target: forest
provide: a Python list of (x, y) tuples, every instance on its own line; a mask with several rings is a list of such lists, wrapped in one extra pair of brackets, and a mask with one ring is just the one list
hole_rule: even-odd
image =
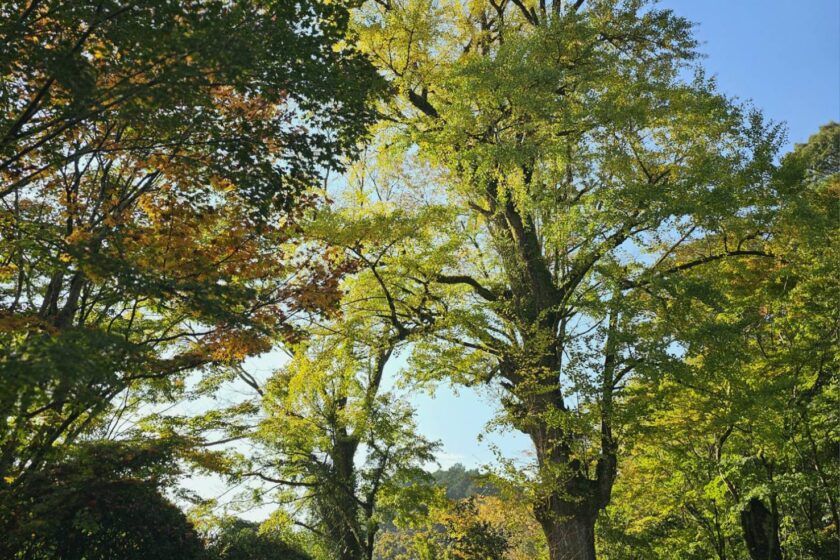
[[(722, 90), (705, 67), (695, 25), (676, 11), (646, 0), (11, 0), (0, 3), (0, 560), (832, 560), (840, 556), (840, 126), (829, 114), (806, 142), (789, 144), (785, 124)], [(480, 392), (494, 417), (485, 430), (519, 434), (530, 446), (526, 457), (504, 455), (479, 468), (442, 463), (442, 444), (421, 431), (412, 394), (432, 394), (441, 387)], [(224, 485), (226, 495), (211, 497), (187, 483), (204, 479)]]

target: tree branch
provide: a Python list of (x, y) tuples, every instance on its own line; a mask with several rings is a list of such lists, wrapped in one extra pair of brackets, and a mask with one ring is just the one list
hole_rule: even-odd
[(498, 300), (499, 296), (491, 290), (481, 285), (478, 281), (471, 277), (466, 275), (448, 275), (438, 274), (435, 278), (436, 281), (442, 284), (455, 285), (462, 284), (469, 285), (479, 295), (487, 301), (494, 302)]
[(408, 99), (416, 108), (428, 116), (437, 119), (441, 117), (435, 108), (428, 100), (427, 91), (424, 89), (422, 94), (418, 94), (409, 88), (408, 93)]
[[(660, 277), (667, 276), (679, 272), (687, 270), (732, 256), (757, 256), (775, 259), (779, 258), (777, 255), (757, 250), (730, 250), (718, 254), (710, 255), (669, 268), (658, 275)], [(652, 277), (645, 280), (635, 281), (625, 280), (621, 282), (622, 289), (629, 289), (643, 287), (650, 285), (654, 280)]]

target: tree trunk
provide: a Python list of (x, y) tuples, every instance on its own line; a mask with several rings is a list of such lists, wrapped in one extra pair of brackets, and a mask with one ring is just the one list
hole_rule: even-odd
[(529, 355), (529, 363), (520, 362), (511, 368), (502, 368), (503, 374), (509, 382), (507, 388), (510, 394), (502, 401), (516, 428), (529, 435), (536, 453), (539, 479), (534, 514), (543, 531), (549, 546), (550, 560), (595, 560), (595, 525), (599, 512), (609, 503), (617, 466), (616, 453), (609, 422), (610, 401), (603, 403), (606, 412), (602, 420), (601, 453), (595, 464), (584, 464), (575, 455), (574, 449), (581, 446), (580, 436), (557, 420), (557, 415), (568, 415), (570, 411), (565, 406), (557, 374), (561, 370), (557, 351), (551, 345), (549, 351), (534, 344)]
[(548, 543), (550, 560), (595, 560), (595, 541), (594, 530), (597, 513), (591, 513), (581, 512), (581, 515), (573, 517), (543, 517), (540, 522)]
[[(321, 515), (326, 529), (327, 537), (333, 546), (336, 560), (365, 560), (364, 536), (360, 526), (360, 506), (356, 498), (356, 473), (354, 461), (359, 442), (347, 433), (346, 428), (340, 427), (337, 431), (337, 439), (331, 451), (332, 464), (331, 483), (323, 489), (325, 494), (321, 499)], [(344, 407), (346, 403), (340, 402), (340, 408)]]
[(542, 529), (548, 543), (550, 560), (595, 560), (595, 526), (599, 512), (608, 505), (616, 470), (616, 456), (608, 448), (598, 461), (594, 473), (588, 473), (577, 459), (570, 458), (567, 445), (562, 441), (563, 434), (544, 425), (538, 432), (531, 434), (537, 453), (540, 474), (544, 488), (544, 498), (535, 504), (534, 514)]
[(767, 508), (759, 499), (752, 498), (740, 515), (743, 532), (751, 560), (782, 560), (779, 532), (779, 520), (775, 505), (772, 506), (772, 511)]
[[(534, 513), (547, 539), (551, 560), (595, 560), (595, 524), (599, 513), (609, 502), (616, 471), (616, 446), (612, 436), (612, 396), (616, 363), (616, 345), (617, 313), (610, 312), (608, 339), (604, 348), (604, 368), (601, 380), (601, 453), (596, 465), (583, 465), (574, 454), (587, 446), (580, 435), (557, 417), (573, 414), (565, 402), (562, 384), (565, 321), (571, 316), (565, 301), (597, 259), (580, 261), (568, 273), (556, 278), (545, 256), (534, 218), (521, 212), (509, 198), (500, 204), (496, 181), (487, 183), (485, 204), (492, 215), (488, 225), (509, 286), (506, 297), (512, 308), (511, 322), (516, 325), (522, 337), (522, 347), (500, 359), (504, 387), (508, 392), (502, 403), (517, 429), (529, 435), (537, 455), (541, 497), (534, 506)], [(628, 236), (623, 229), (621, 235), (612, 236), (604, 247), (616, 247)], [(524, 166), (525, 183), (529, 184), (533, 166)]]

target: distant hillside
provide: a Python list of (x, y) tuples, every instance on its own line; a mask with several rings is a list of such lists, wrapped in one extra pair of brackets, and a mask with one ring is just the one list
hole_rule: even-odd
[(485, 480), (478, 470), (474, 469), (466, 469), (462, 464), (456, 464), (448, 469), (435, 471), (431, 474), (437, 486), (445, 488), (447, 497), (453, 500), (458, 500), (477, 495), (498, 495), (498, 490)]

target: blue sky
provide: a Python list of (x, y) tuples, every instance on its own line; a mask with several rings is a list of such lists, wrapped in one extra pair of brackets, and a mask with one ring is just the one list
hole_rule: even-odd
[(802, 143), (823, 124), (831, 120), (840, 120), (840, 0), (661, 0), (660, 5), (696, 23), (696, 36), (702, 42), (700, 50), (708, 56), (703, 62), (709, 74), (717, 76), (720, 88), (724, 93), (751, 101), (771, 119), (788, 123), (790, 143)]
[[(696, 36), (701, 43), (700, 50), (707, 56), (702, 62), (708, 74), (717, 77), (720, 90), (726, 94), (752, 103), (773, 121), (786, 123), (788, 128), (788, 149), (795, 143), (802, 143), (822, 125), (832, 120), (840, 121), (840, 0), (663, 0), (659, 6), (671, 9), (696, 24)], [(482, 442), (476, 440), (495, 410), (494, 399), (462, 388), (457, 396), (448, 388), (440, 388), (433, 399), (426, 395), (413, 396), (411, 400), (417, 409), (419, 430), (428, 438), (441, 441), (443, 447), (439, 459), (444, 468), (457, 461), (472, 467), (494, 462), (494, 456), (489, 444), (496, 444), (506, 458), (517, 458), (527, 454), (529, 447), (524, 437), (514, 433), (491, 435)]]

